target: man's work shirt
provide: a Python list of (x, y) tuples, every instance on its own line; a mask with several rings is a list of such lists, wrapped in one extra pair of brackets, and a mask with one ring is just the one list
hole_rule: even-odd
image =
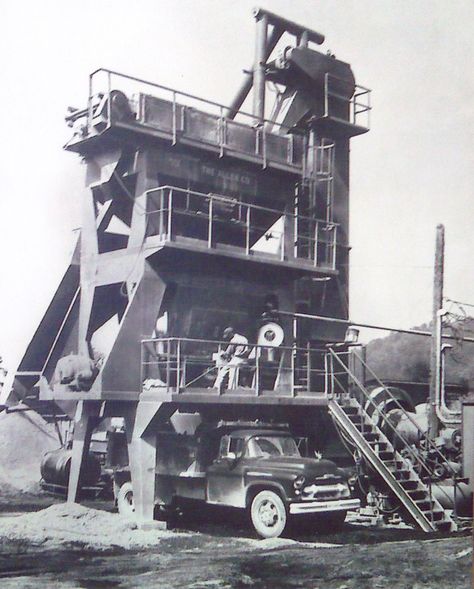
[(248, 340), (245, 336), (235, 333), (230, 342), (227, 352), (232, 354), (236, 357), (246, 357), (248, 350)]

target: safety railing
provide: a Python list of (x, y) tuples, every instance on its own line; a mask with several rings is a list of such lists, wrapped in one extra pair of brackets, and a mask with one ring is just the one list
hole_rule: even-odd
[[(454, 492), (453, 511), (456, 516), (456, 497), (463, 496), (459, 486), (459, 475), (450, 462), (440, 451), (436, 443), (429, 438), (427, 434), (406, 410), (400, 402), (383, 383), (364, 360), (357, 352), (354, 347), (347, 351), (337, 352), (333, 349), (329, 350), (327, 361), (328, 371), (328, 397), (337, 400), (349, 396), (359, 397), (359, 401), (367, 408), (373, 409), (373, 418), (382, 423), (384, 427), (391, 437), (403, 447), (403, 454), (412, 464), (432, 494), (432, 487), (436, 486), (438, 492), (445, 496), (449, 503), (452, 499), (448, 492), (439, 483), (441, 478), (435, 465), (441, 465), (445, 477), (452, 481)], [(385, 409), (387, 403), (379, 404), (355, 374), (364, 372), (382, 389), (390, 402), (391, 407), (396, 407), (410, 423), (417, 432), (421, 447), (415, 449), (396, 428)]]
[(150, 338), (141, 341), (142, 390), (166, 392), (174, 394), (193, 393), (210, 393), (225, 394), (238, 390), (240, 395), (259, 396), (263, 394), (288, 397), (319, 395), (325, 397), (327, 392), (326, 350), (282, 346), (276, 347), (253, 344), (236, 345), (233, 353), (225, 355), (230, 342), (187, 338)]
[(318, 268), (330, 270), (336, 270), (337, 224), (245, 203), (233, 198), (215, 194), (207, 194), (170, 186), (162, 186), (147, 191), (147, 236), (158, 236), (164, 242), (198, 243), (208, 249), (226, 249), (250, 256), (276, 259), (282, 261), (301, 261)]
[[(264, 167), (271, 161), (300, 169), (304, 164), (305, 138), (288, 132), (289, 128), (269, 120), (256, 121), (255, 116), (240, 110), (232, 120), (226, 117), (228, 106), (208, 100), (159, 84), (111, 70), (100, 68), (89, 75), (89, 95), (87, 113), (87, 134), (93, 133), (96, 122), (94, 118), (99, 104), (97, 97), (111, 97), (113, 92), (120, 91), (127, 97), (136, 122), (146, 127), (161, 131), (169, 136), (174, 145), (182, 138), (217, 147), (221, 156), (227, 151), (250, 155), (259, 159)], [(114, 124), (114, 111), (112, 100), (108, 100), (103, 109), (102, 115), (107, 128)]]
[(371, 98), (371, 90), (365, 87), (359, 85), (355, 85), (355, 91), (352, 93), (353, 86), (343, 79), (326, 72), (325, 77), (324, 89), (325, 117), (341, 120), (349, 123), (355, 126), (359, 126), (368, 130), (370, 128)]

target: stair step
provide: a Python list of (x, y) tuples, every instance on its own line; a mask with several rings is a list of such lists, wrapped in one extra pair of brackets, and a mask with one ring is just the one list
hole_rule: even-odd
[(409, 480), (410, 475), (410, 471), (406, 469), (397, 469), (393, 471), (391, 471), (395, 479), (401, 484), (405, 483), (414, 482), (418, 485), (418, 482)]
[(416, 490), (419, 488), (419, 482), (415, 480), (399, 480), (400, 485), (407, 491)]
[(347, 415), (350, 420), (354, 423), (358, 423), (360, 424), (365, 423), (360, 414), (358, 413), (354, 414), (349, 414)]
[(438, 531), (451, 531), (452, 525), (453, 524), (449, 521), (445, 520), (441, 521), (434, 522), (435, 526)]
[(428, 519), (435, 521), (444, 521), (445, 519), (445, 515), (444, 511), (434, 511), (429, 514)]
[(361, 431), (368, 432), (372, 432), (376, 431), (375, 427), (371, 424), (365, 421), (361, 420), (361, 418), (357, 415), (349, 415), (346, 417), (348, 417), (355, 427)]
[[(370, 431), (372, 432), (364, 432), (364, 437), (368, 442), (373, 441), (380, 440), (380, 434), (376, 432)], [(384, 443), (386, 442), (382, 442), (380, 443)]]
[(426, 491), (425, 491), (421, 489), (416, 489), (412, 490), (408, 490), (407, 492), (410, 497), (413, 501), (422, 500), (426, 499)]
[[(393, 459), (391, 460), (382, 460), (385, 464), (385, 465), (395, 478), (397, 478), (398, 473), (403, 471), (404, 465), (403, 461)], [(408, 469), (406, 472), (409, 473)]]
[(355, 414), (360, 415), (358, 407), (351, 405), (344, 405), (346, 406), (342, 406), (343, 411), (348, 415), (350, 414), (355, 415)]
[(379, 453), (379, 457), (382, 461), (386, 462), (385, 461), (395, 462), (396, 461), (395, 457), (395, 453), (392, 451), (380, 451)]
[(433, 508), (433, 503), (429, 501), (429, 500), (425, 498), (425, 499), (416, 500), (415, 502), (419, 509), (426, 512), (431, 512)]
[(375, 450), (376, 448), (379, 452), (384, 451), (388, 448), (388, 444), (389, 443), (378, 440), (372, 440), (368, 441), (369, 445)]

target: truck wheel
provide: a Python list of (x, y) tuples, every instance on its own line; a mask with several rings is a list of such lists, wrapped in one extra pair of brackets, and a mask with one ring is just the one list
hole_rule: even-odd
[(272, 538), (280, 536), (284, 530), (287, 522), (287, 515), (285, 506), (281, 498), (275, 492), (266, 490), (258, 493), (254, 498), (251, 504), (250, 513), (253, 526), (258, 535), (263, 538)]
[(135, 508), (133, 496), (133, 490), (131, 482), (128, 481), (122, 484), (117, 494), (117, 505), (119, 514), (127, 518), (132, 518), (135, 512)]

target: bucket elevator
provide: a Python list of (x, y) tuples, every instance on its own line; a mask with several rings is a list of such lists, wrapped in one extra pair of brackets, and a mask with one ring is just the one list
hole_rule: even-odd
[[(365, 390), (346, 358), (328, 350), (327, 343), (344, 341), (345, 326), (337, 323), (295, 321), (291, 315), (298, 312), (348, 319), (349, 145), (351, 138), (369, 131), (370, 91), (356, 84), (350, 65), (316, 49), (325, 36), (263, 10), (256, 9), (255, 61), (230, 107), (114, 71), (99, 69), (90, 75), (88, 105), (83, 109), (71, 109), (66, 118), (74, 133), (65, 148), (82, 156), (86, 170), (81, 236), (71, 264), (15, 375), (14, 394), (33, 403), (59, 407), (76, 420), (68, 499), (75, 502), (92, 431), (104, 417), (124, 418), (137, 519), (143, 525), (152, 520), (155, 491), (156, 427), (176, 413), (198, 413), (204, 421), (235, 418), (287, 421), (295, 430), (324, 437), (331, 416), (418, 524), (427, 531), (455, 524), (434, 501), (413, 468), (407, 468), (387, 438), (363, 409)], [(223, 332), (228, 326), (247, 340), (246, 355), (227, 383), (217, 387)], [(354, 385), (360, 399), (342, 403)], [(251, 92), (253, 107), (249, 114), (241, 108)], [(275, 52), (283, 35), (293, 42)]]

